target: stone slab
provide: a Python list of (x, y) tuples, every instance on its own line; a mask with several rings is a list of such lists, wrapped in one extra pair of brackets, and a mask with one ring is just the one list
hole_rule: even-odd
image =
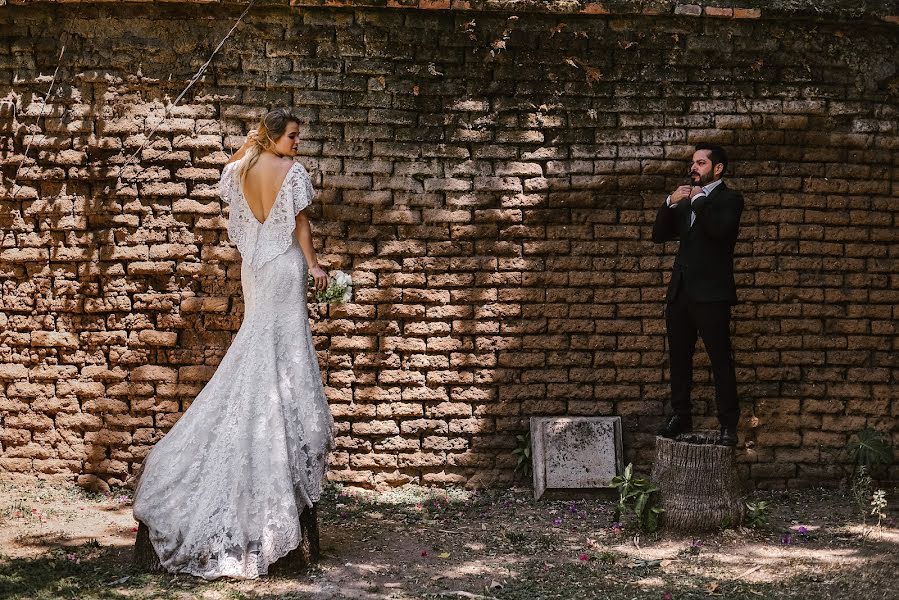
[(584, 489), (609, 487), (613, 477), (622, 472), (621, 417), (531, 417), (530, 424), (535, 498), (539, 499), (548, 489)]

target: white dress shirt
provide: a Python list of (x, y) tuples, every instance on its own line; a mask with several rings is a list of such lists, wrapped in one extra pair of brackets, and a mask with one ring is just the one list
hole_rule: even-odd
[[(718, 179), (702, 187), (700, 193), (690, 199), (691, 205), (698, 198), (708, 196), (724, 179)], [(673, 208), (678, 205), (671, 205), (671, 196), (669, 195), (666, 199), (666, 203), (669, 208)], [(695, 221), (695, 213), (691, 211), (691, 228)]]

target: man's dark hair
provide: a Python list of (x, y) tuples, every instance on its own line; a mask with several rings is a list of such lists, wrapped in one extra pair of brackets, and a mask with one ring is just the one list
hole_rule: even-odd
[(704, 143), (700, 143), (695, 146), (695, 151), (702, 150), (710, 151), (709, 157), (712, 163), (712, 169), (717, 164), (723, 164), (723, 172), (727, 172), (728, 162), (727, 154), (722, 146), (716, 144)]

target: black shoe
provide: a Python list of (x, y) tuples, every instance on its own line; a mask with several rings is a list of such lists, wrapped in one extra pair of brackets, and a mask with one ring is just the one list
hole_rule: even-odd
[(658, 435), (666, 438), (675, 439), (681, 434), (692, 432), (692, 421), (690, 417), (676, 414), (671, 416), (664, 427), (658, 431)]
[(720, 435), (720, 445), (725, 446), (736, 447), (738, 442), (737, 427), (722, 427)]

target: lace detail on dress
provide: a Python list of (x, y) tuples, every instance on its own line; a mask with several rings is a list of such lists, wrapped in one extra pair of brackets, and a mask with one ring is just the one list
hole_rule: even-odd
[(245, 307), (242, 325), (214, 374), (172, 429), (159, 441), (143, 462), (133, 504), (134, 516), (146, 525), (162, 565), (171, 573), (188, 573), (209, 579), (220, 577), (254, 578), (267, 573), (269, 565), (297, 546), (301, 538), (299, 514), (319, 499), (329, 451), (333, 446), (333, 422), (322, 383), (306, 306), (307, 266), (299, 245), (292, 242), (295, 214), (311, 201), (311, 188), (307, 172), (298, 164), (292, 167), (264, 225), (252, 215), (236, 182), (236, 162), (224, 168), (220, 190), (223, 200), (231, 205), (229, 232), (244, 258), (240, 273)]
[(292, 243), (295, 227), (295, 217), (311, 203), (314, 192), (308, 173), (300, 163), (294, 163), (286, 175), (269, 213), (264, 223), (260, 223), (250, 209), (240, 186), (236, 166), (241, 161), (237, 161), (226, 166), (222, 174), (220, 185), (220, 193), (224, 201), (231, 205), (228, 226), (228, 233), (231, 240), (237, 247), (245, 263), (258, 268), (284, 252)]

